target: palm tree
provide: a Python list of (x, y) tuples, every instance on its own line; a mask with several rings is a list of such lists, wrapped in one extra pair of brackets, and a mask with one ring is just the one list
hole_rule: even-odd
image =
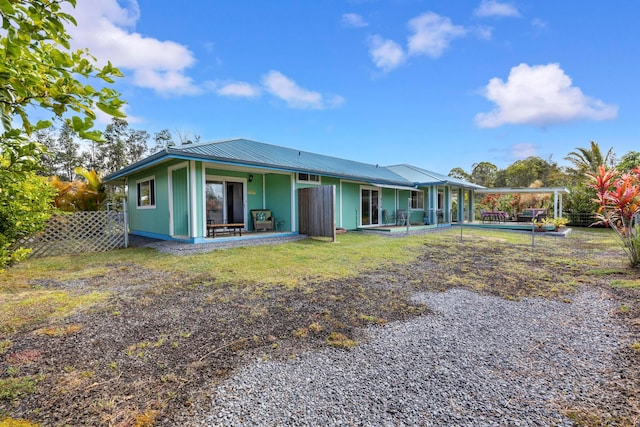
[(614, 160), (613, 146), (608, 150), (605, 156), (603, 156), (599, 146), (596, 142), (592, 141), (590, 142), (591, 148), (582, 148), (578, 147), (575, 151), (570, 152), (564, 159), (571, 163), (575, 168), (568, 168), (568, 171), (578, 176), (582, 176), (587, 172), (598, 173), (598, 167), (602, 165), (612, 167), (615, 159)]

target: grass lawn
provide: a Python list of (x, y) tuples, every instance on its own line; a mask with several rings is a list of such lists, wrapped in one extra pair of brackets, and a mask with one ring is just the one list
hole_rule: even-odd
[[(575, 230), (566, 239), (536, 236), (534, 248), (529, 234), (483, 230), (453, 228), (442, 232), (397, 238), (357, 233), (340, 234), (338, 243), (309, 239), (279, 245), (237, 248), (185, 256), (165, 255), (150, 249), (127, 249), (103, 253), (29, 260), (5, 271), (0, 288), (0, 418), (23, 419), (24, 423), (143, 425), (179, 423), (194, 408), (207, 403), (210, 386), (234, 372), (248, 357), (279, 358), (293, 357), (303, 351), (328, 345), (347, 349), (363, 339), (361, 326), (389, 322), (429, 313), (429, 308), (408, 302), (412, 292), (462, 287), (511, 299), (538, 297), (566, 300), (579, 285), (600, 286), (619, 298), (619, 313), (636, 337), (640, 328), (640, 271), (628, 268), (625, 257), (611, 232), (604, 230)], [(606, 415), (612, 401), (604, 399), (600, 410), (576, 408), (572, 415), (579, 423), (614, 422), (623, 425), (640, 413), (629, 406)], [(631, 347), (620, 357), (638, 371), (640, 351)], [(625, 391), (636, 404), (640, 401), (635, 389)]]

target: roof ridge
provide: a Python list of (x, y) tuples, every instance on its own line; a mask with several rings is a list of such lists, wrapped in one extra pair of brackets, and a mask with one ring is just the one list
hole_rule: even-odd
[(229, 138), (217, 140), (202, 142), (188, 144), (184, 144), (176, 145), (173, 147), (182, 147), (186, 148), (193, 147), (197, 147), (207, 145), (233, 141), (240, 140), (246, 140), (246, 138), (236, 137), (232, 138)]

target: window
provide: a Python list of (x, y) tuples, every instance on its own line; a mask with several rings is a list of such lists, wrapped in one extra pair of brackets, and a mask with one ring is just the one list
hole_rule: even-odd
[(148, 178), (148, 179), (137, 181), (137, 208), (155, 208), (155, 178)]
[(298, 173), (298, 182), (319, 183), (320, 183), (320, 176), (315, 174), (302, 173)]
[(421, 191), (411, 191), (411, 209), (424, 209), (424, 193)]

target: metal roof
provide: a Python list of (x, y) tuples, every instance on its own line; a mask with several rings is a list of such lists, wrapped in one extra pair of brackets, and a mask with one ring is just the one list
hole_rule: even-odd
[(387, 166), (386, 168), (392, 171), (417, 185), (432, 185), (441, 184), (439, 185), (451, 184), (459, 187), (477, 190), (485, 188), (485, 187), (456, 178), (451, 177), (410, 165), (406, 164)]
[(383, 185), (405, 189), (414, 188), (418, 185), (453, 184), (468, 188), (484, 188), (479, 186), (412, 166), (402, 165), (386, 167), (333, 157), (245, 139), (233, 139), (167, 148), (106, 177), (104, 182), (120, 180), (130, 174), (170, 159), (195, 160), (254, 168), (307, 173), (366, 182), (375, 185)]
[(259, 142), (245, 139), (234, 139), (225, 141), (213, 142), (180, 147), (179, 151), (183, 153), (197, 154), (204, 159), (230, 161), (245, 165), (269, 167), (295, 172), (303, 172), (334, 177), (370, 181), (400, 185), (410, 185), (404, 178), (383, 167), (289, 148)]

